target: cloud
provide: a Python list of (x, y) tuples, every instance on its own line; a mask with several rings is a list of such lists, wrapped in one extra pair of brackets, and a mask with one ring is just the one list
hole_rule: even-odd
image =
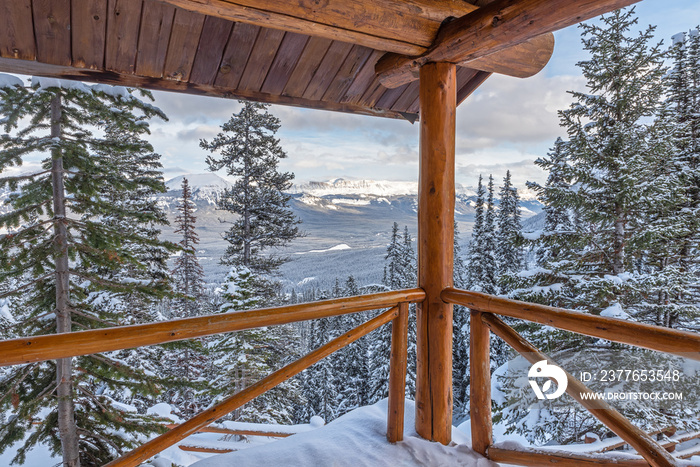
[(527, 180), (542, 183), (546, 181), (547, 173), (534, 164), (534, 159), (523, 159), (519, 161), (511, 163), (495, 162), (497, 163), (487, 163), (494, 160), (485, 159), (484, 163), (473, 163), (458, 166), (457, 170), (458, 178), (464, 185), (471, 186), (477, 186), (479, 174), (486, 178), (493, 173), (495, 185), (500, 185), (508, 170), (510, 170), (513, 184), (519, 189), (525, 189)]
[(583, 78), (568, 75), (548, 77), (543, 73), (524, 80), (500, 75), (495, 75), (488, 79), (477, 92), (458, 108), (457, 117), (457, 142), (458, 152), (473, 152), (479, 149), (497, 147), (506, 143), (517, 145), (523, 149), (546, 142), (552, 142), (561, 132), (557, 111), (568, 107), (571, 102), (568, 90), (583, 89), (585, 83)]
[(237, 100), (210, 97), (159, 91), (154, 91), (155, 105), (165, 112), (171, 121), (181, 122), (185, 124), (200, 123), (209, 123), (213, 121), (217, 121), (221, 123), (228, 120), (234, 112), (238, 112), (241, 107)]
[(183, 129), (176, 132), (176, 136), (179, 140), (188, 141), (196, 141), (198, 144), (200, 139), (210, 139), (216, 136), (221, 130), (220, 126), (210, 125), (199, 125)]

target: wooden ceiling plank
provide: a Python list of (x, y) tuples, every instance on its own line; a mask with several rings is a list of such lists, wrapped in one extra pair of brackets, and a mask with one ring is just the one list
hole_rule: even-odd
[(72, 0), (71, 5), (72, 65), (81, 68), (100, 69), (104, 67), (107, 10), (107, 0)]
[(415, 81), (410, 83), (406, 86), (404, 91), (401, 95), (392, 106), (391, 110), (402, 112), (407, 112), (412, 103), (415, 101), (416, 97), (419, 93), (419, 81)]
[(213, 84), (219, 70), (222, 60), (225, 47), (228, 42), (234, 24), (230, 21), (215, 17), (207, 16), (205, 19), (189, 81), (198, 84)]
[[(418, 56), (426, 52), (435, 40), (441, 24), (447, 19), (463, 17), (479, 8), (464, 0), (323, 0), (296, 0), (292, 2), (285, 0), (163, 0), (179, 7), (239, 22), (351, 43), (379, 50), (412, 56)], [(532, 76), (541, 70), (547, 63), (549, 56), (535, 55), (539, 60), (523, 59), (521, 50), (502, 52), (469, 65), (470, 67), (520, 77)], [(546, 44), (534, 38), (531, 47), (544, 49)]]
[(381, 83), (376, 76), (372, 82), (367, 89), (358, 103), (359, 105), (374, 108), (377, 102), (382, 96), (387, 89)]
[(391, 109), (399, 98), (403, 95), (410, 83), (393, 89), (386, 89), (385, 91), (376, 103), (376, 107), (380, 108), (384, 108)]
[(238, 88), (243, 90), (252, 91), (259, 91), (261, 88), (277, 54), (285, 34), (285, 32), (280, 30), (265, 28), (260, 31), (252, 52), (240, 81)]
[(136, 65), (136, 74), (151, 77), (162, 77), (175, 13), (175, 7), (163, 3), (152, 1), (146, 1), (143, 7)]
[(314, 100), (321, 100), (321, 99), (338, 73), (339, 69), (352, 49), (353, 45), (349, 43), (334, 41), (329, 48), (327, 52), (309, 83), (303, 95), (304, 98)]
[(0, 72), (9, 72), (32, 75), (54, 77), (91, 82), (95, 82), (156, 90), (169, 91), (199, 95), (237, 99), (244, 99), (267, 103), (285, 105), (306, 108), (326, 110), (390, 118), (405, 119), (406, 116), (396, 112), (367, 108), (357, 105), (309, 100), (301, 98), (282, 95), (274, 95), (257, 92), (234, 90), (229, 88), (212, 85), (201, 85), (181, 81), (165, 79), (157, 79), (109, 71), (101, 71), (45, 64), (39, 62), (4, 58), (0, 58)]
[(407, 113), (411, 114), (411, 113), (415, 114), (419, 114), (420, 102), (418, 95), (415, 100), (407, 109)]
[(499, 0), (490, 4), (449, 23), (442, 27), (435, 42), (428, 51), (419, 57), (387, 54), (378, 62), (376, 70), (385, 85), (392, 85), (398, 76), (411, 76), (424, 64), (430, 62), (440, 62), (463, 63), (489, 56), (541, 35), (552, 32), (619, 8), (635, 3), (640, 0), (583, 0), (573, 2), (569, 0)]
[(71, 24), (70, 10), (71, 10), (70, 0), (33, 0), (32, 7), (35, 37), (37, 48), (37, 60), (47, 63), (59, 65), (70, 65), (72, 61), (70, 32)]
[(311, 80), (332, 43), (330, 39), (315, 37), (311, 37), (308, 41), (300, 58), (290, 78), (283, 91), (283, 95), (295, 97), (301, 97), (306, 89), (309, 82)]
[(359, 45), (354, 45), (341, 66), (335, 78), (323, 96), (322, 100), (339, 102), (343, 97), (348, 89), (355, 80), (358, 74), (368, 59), (372, 54), (373, 50)]
[(170, 39), (166, 56), (163, 72), (165, 78), (178, 81), (188, 81), (190, 76), (200, 38), (204, 24), (205, 16), (200, 14), (178, 9), (177, 8), (171, 30)]
[(105, 66), (107, 70), (123, 73), (134, 73), (142, 8), (142, 0), (109, 0), (108, 7), (107, 28), (105, 54)]
[(261, 29), (260, 27), (245, 23), (235, 23), (230, 37), (218, 72), (215, 81), (215, 85), (229, 87), (234, 89), (238, 87), (241, 78), (244, 72), (251, 53)]
[(478, 8), (463, 0), (326, 0), (322, 2), (315, 0), (297, 0), (293, 2), (285, 0), (164, 0), (179, 7), (204, 14), (257, 25), (362, 45), (374, 49), (417, 55), (424, 52), (433, 41), (441, 22), (446, 18), (462, 16)]
[(491, 76), (491, 73), (482, 71), (475, 71), (473, 77), (466, 82), (457, 92), (457, 105), (461, 104), (465, 100), (480, 86), (485, 82), (487, 78)]
[(32, 16), (31, 0), (16, 0), (10, 1), (0, 2), (0, 57), (13, 58), (27, 60), (34, 60), (36, 57), (36, 49)]
[(281, 94), (290, 78), (303, 52), (309, 37), (298, 33), (287, 32), (283, 40), (276, 57), (261, 89), (262, 92), (272, 94)]
[(342, 102), (346, 102), (356, 104), (359, 102), (369, 86), (375, 78), (375, 65), (378, 60), (383, 54), (381, 51), (372, 51), (372, 54), (368, 58), (363, 66), (358, 73), (353, 82), (340, 100)]

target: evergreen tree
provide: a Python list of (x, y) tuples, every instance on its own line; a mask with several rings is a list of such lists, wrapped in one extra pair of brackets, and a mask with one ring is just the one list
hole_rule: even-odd
[[(8, 187), (15, 192), (8, 198), (12, 211), (0, 217), (0, 225), (11, 233), (0, 238), (0, 283), (13, 279), (17, 285), (7, 292), (18, 302), (16, 332), (26, 336), (95, 328), (122, 322), (119, 308), (100, 307), (95, 297), (162, 296), (170, 287), (163, 276), (145, 274), (127, 278), (127, 272), (152, 271), (143, 252), (145, 247), (169, 250), (169, 246), (146, 236), (138, 226), (162, 223), (161, 212), (142, 208), (140, 203), (112, 202), (119, 192), (164, 191), (162, 181), (148, 175), (147, 162), (131, 173), (124, 170), (125, 160), (140, 164), (143, 150), (153, 150), (138, 137), (149, 132), (147, 120), (155, 116), (165, 118), (162, 112), (125, 89), (37, 78), (26, 88), (20, 80), (0, 90), (0, 118), (6, 133), (0, 136), (0, 170), (22, 163), (29, 154), (45, 154), (41, 170), (31, 174), (0, 179), (0, 188)], [(0, 392), (17, 395), (0, 402), (13, 416), (0, 430), (0, 451), (29, 435), (13, 460), (22, 463), (26, 454), (37, 442), (47, 444), (53, 453), (62, 453), (65, 466), (102, 464), (138, 443), (141, 436), (162, 429), (153, 418), (123, 411), (113, 404), (109, 394), (129, 392), (146, 396), (157, 393), (157, 383), (140, 368), (133, 368), (107, 355), (94, 355), (16, 367), (2, 376)], [(132, 222), (135, 228), (127, 233), (116, 219)]]
[(201, 139), (200, 145), (203, 149), (220, 154), (219, 159), (208, 155), (207, 163), (211, 172), (225, 169), (227, 175), (236, 178), (234, 185), (224, 190), (217, 201), (218, 208), (239, 215), (223, 238), (229, 243), (223, 262), (229, 265), (245, 267), (257, 275), (274, 273), (288, 258), (263, 253), (271, 248), (282, 247), (301, 235), (298, 226), (300, 222), (293, 214), (288, 205), (290, 197), (282, 192), (290, 188), (293, 174), (278, 171), (279, 160), (287, 157), (275, 135), (280, 126), (280, 120), (266, 111), (267, 105), (250, 102), (242, 102), (243, 108), (221, 127), (223, 131), (210, 142)]
[(488, 192), (484, 189), (481, 176), (480, 175), (477, 194), (475, 224), (472, 233), (472, 240), (470, 244), (469, 265), (469, 286), (471, 290), (492, 294), (496, 293), (496, 273), (495, 250), (496, 246), (495, 231), (495, 214), (493, 176), (489, 176)]
[(176, 227), (174, 234), (182, 234), (182, 239), (179, 243), (183, 252), (176, 258), (173, 273), (175, 277), (175, 290), (184, 297), (174, 303), (180, 317), (195, 316), (198, 312), (198, 299), (203, 292), (204, 273), (196, 255), (196, 246), (199, 242), (199, 238), (195, 230), (196, 217), (194, 216), (195, 206), (191, 196), (191, 192), (187, 178), (183, 178), (182, 187), (182, 200), (178, 207), (179, 213), (175, 220)]
[[(175, 220), (176, 228), (174, 233), (183, 235), (179, 243), (182, 253), (175, 259), (173, 272), (175, 292), (179, 294), (172, 302), (172, 308), (167, 315), (181, 318), (195, 316), (202, 313), (204, 302), (204, 273), (196, 257), (195, 249), (199, 241), (195, 228), (196, 218), (194, 214), (195, 206), (191, 197), (191, 192), (187, 178), (183, 178), (182, 187), (182, 202), (177, 206), (179, 213)], [(177, 407), (181, 415), (188, 418), (199, 412), (211, 402), (211, 397), (205, 390), (207, 359), (203, 340), (197, 339), (166, 346), (163, 358), (168, 375), (178, 378), (182, 383), (169, 388), (164, 397), (167, 402)]]
[[(457, 419), (468, 412), (468, 401), (469, 395), (468, 391), (469, 379), (469, 311), (466, 307), (455, 305), (453, 315), (453, 390), (454, 410)], [(468, 272), (462, 254), (458, 224), (454, 221), (454, 288), (467, 289), (467, 276)]]
[[(514, 294), (520, 298), (608, 316), (630, 317), (657, 324), (677, 326), (679, 314), (698, 314), (682, 303), (688, 281), (680, 273), (682, 238), (687, 238), (682, 206), (687, 198), (688, 185), (678, 171), (681, 151), (671, 143), (677, 130), (684, 126), (669, 121), (668, 105), (664, 112), (661, 105), (664, 75), (663, 52), (658, 45), (651, 45), (653, 27), (630, 35), (636, 21), (633, 10), (620, 10), (602, 18), (602, 25), (583, 25), (583, 45), (592, 58), (579, 63), (587, 82), (587, 92), (573, 92), (574, 104), (559, 115), (570, 139), (566, 142), (558, 140), (548, 158), (537, 163), (551, 172), (546, 186), (531, 185), (546, 205), (547, 224), (537, 240), (539, 266)], [(571, 371), (583, 362), (576, 352), (585, 349), (596, 356), (596, 367), (613, 367), (621, 364), (613, 351), (619, 345), (533, 326), (526, 336)], [(530, 434), (532, 440), (544, 441), (553, 436), (559, 443), (576, 438), (576, 434), (590, 430), (602, 429), (597, 421), (575, 405), (541, 407), (554, 416), (546, 419), (546, 431)], [(695, 422), (675, 415), (683, 411), (678, 402), (659, 407), (625, 403), (618, 409), (643, 429), (670, 425), (692, 429)], [(526, 417), (529, 425), (534, 421), (528, 400), (514, 401), (499, 411), (522, 430)], [(632, 367), (658, 358), (649, 352), (626, 350)], [(625, 383), (624, 390), (636, 390)], [(688, 393), (695, 397), (695, 389), (690, 388)], [(545, 426), (545, 420), (537, 420), (538, 425)]]
[(523, 263), (523, 253), (519, 243), (521, 231), (519, 200), (517, 189), (512, 185), (510, 169), (508, 170), (499, 194), (500, 198), (499, 212), (497, 218), (497, 240), (495, 248), (495, 256), (498, 276), (505, 276), (517, 273), (522, 269)]
[(398, 290), (402, 288), (402, 271), (405, 260), (405, 249), (400, 240), (400, 236), (398, 223), (394, 222), (392, 228), (390, 240), (385, 257), (384, 280), (384, 285), (393, 290)]
[[(217, 336), (212, 346), (213, 350), (219, 356), (214, 362), (212, 386), (217, 394), (228, 396), (245, 388), (260, 380), (283, 365), (287, 360), (292, 361), (296, 355), (289, 350), (297, 347), (291, 326), (282, 325), (269, 328), (258, 328)], [(299, 397), (298, 379), (291, 379), (270, 390), (239, 409), (233, 415), (234, 419), (242, 421), (264, 423), (291, 423), (293, 416), (293, 408)], [(253, 272), (243, 267), (233, 267), (222, 285), (223, 302), (220, 312), (237, 312), (259, 308), (264, 298), (258, 295), (258, 281)]]
[(483, 255), (482, 259), (483, 263), (482, 267), (483, 275), (481, 283), (481, 291), (485, 293), (496, 294), (496, 281), (497, 267), (495, 253), (496, 255), (496, 235), (494, 189), (493, 176), (490, 174), (489, 179), (486, 204), (486, 213), (484, 218), (483, 241), (483, 248), (482, 246)]
[(483, 186), (483, 179), (480, 174), (478, 182), (477, 197), (475, 204), (475, 220), (472, 232), (472, 236), (469, 245), (469, 251), (467, 275), (467, 287), (471, 289), (476, 287), (483, 276), (483, 264), (482, 260), (483, 254), (483, 244), (484, 216), (485, 190)]

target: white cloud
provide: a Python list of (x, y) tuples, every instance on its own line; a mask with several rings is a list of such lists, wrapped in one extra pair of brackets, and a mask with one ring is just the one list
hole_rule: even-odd
[(528, 79), (520, 79), (497, 75), (492, 76), (472, 97), (459, 107), (457, 115), (457, 142), (458, 152), (473, 152), (484, 148), (497, 147), (507, 143), (518, 145), (522, 149), (552, 141), (563, 132), (559, 126), (557, 111), (568, 107), (572, 99), (566, 91), (583, 88), (585, 84), (583, 78), (565, 75), (550, 77), (540, 74)]
[(459, 165), (457, 169), (457, 177), (460, 182), (467, 186), (477, 186), (479, 174), (487, 179), (490, 174), (493, 174), (495, 183), (498, 187), (502, 183), (502, 179), (510, 169), (513, 184), (520, 190), (524, 190), (528, 181), (543, 183), (546, 181), (547, 173), (534, 164), (534, 159), (523, 159), (519, 161), (510, 163), (496, 162), (492, 159), (490, 164), (488, 160), (483, 163), (474, 163)]

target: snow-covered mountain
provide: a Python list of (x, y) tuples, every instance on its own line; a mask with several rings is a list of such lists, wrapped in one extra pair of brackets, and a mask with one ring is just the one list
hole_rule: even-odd
[(226, 188), (230, 188), (232, 184), (216, 174), (212, 173), (203, 173), (199, 174), (188, 174), (175, 177), (165, 182), (167, 190), (166, 198), (181, 197), (183, 179), (187, 178), (192, 194), (192, 198), (195, 202), (202, 201), (212, 205), (216, 204), (217, 194)]
[[(417, 195), (418, 191), (418, 182), (410, 181), (366, 180), (349, 180), (341, 178), (337, 178), (326, 181), (314, 181), (300, 182), (293, 185), (289, 192), (292, 194), (305, 194), (319, 197), (333, 195), (362, 195), (384, 197), (390, 196)], [(476, 195), (475, 189), (456, 184), (456, 193), (468, 196)]]
[[(397, 222), (402, 230), (406, 225), (415, 239), (417, 216), (417, 186), (415, 182), (395, 181), (334, 179), (327, 181), (299, 182), (288, 191), (291, 196), (290, 205), (295, 215), (302, 220), (301, 228), (307, 236), (296, 240), (283, 253), (295, 259), (281, 269), (282, 277), (292, 286), (304, 281), (310, 286), (323, 286), (337, 277), (344, 278), (351, 274), (362, 284), (381, 281), (384, 260), (393, 222)], [(233, 184), (213, 173), (179, 175), (166, 182), (167, 192), (157, 196), (158, 203), (165, 211), (172, 225), (163, 227), (163, 235), (167, 240), (180, 241), (179, 236), (174, 233), (174, 222), (182, 195), (181, 186), (183, 177), (188, 178), (196, 206), (196, 226), (200, 241), (197, 252), (209, 282), (221, 281), (227, 269), (219, 263), (227, 244), (221, 237), (235, 218), (232, 214), (216, 209), (217, 193)], [(458, 222), (463, 243), (467, 243), (474, 218), (476, 195), (472, 188), (457, 186), (455, 218)], [(524, 224), (531, 228), (528, 218), (538, 221), (535, 216), (543, 207), (536, 201), (522, 200), (521, 205)], [(0, 190), (0, 202), (10, 193)], [(9, 207), (0, 205), (0, 213)]]

